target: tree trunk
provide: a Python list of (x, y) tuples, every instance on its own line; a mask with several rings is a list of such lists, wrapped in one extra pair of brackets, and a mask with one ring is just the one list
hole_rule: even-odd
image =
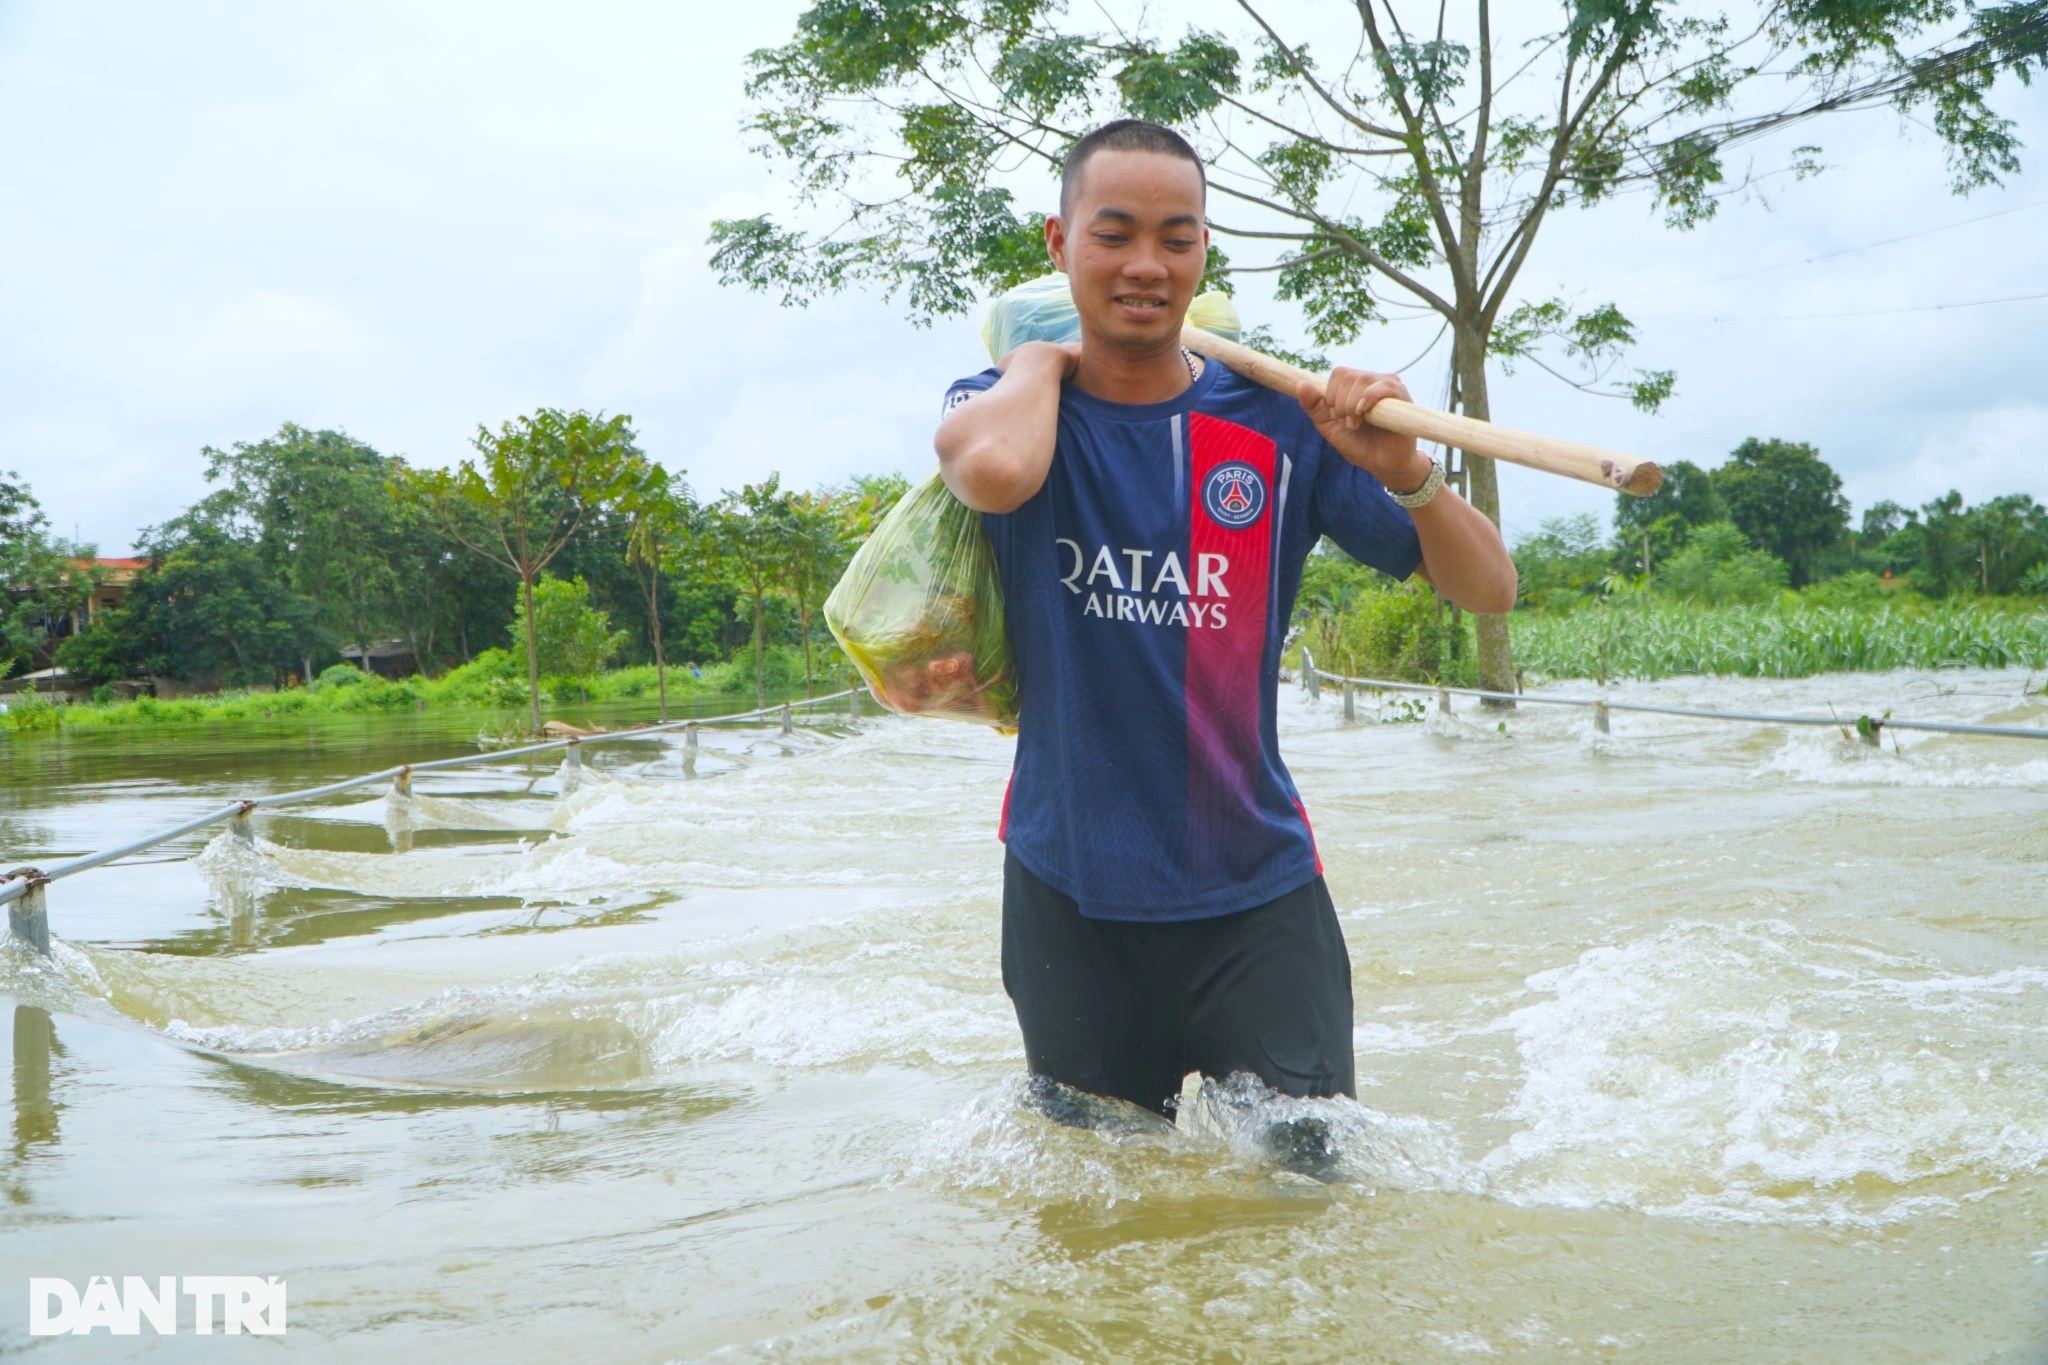
[(807, 605), (800, 608), (800, 628), (803, 640), (805, 676), (805, 690), (807, 698), (813, 695), (813, 659), (810, 626), (811, 612)]
[(537, 625), (534, 606), (533, 577), (522, 574), (522, 588), (525, 611), (525, 634), (526, 638), (532, 731), (537, 735), (541, 730), (540, 707), (538, 689)]
[(661, 621), (658, 598), (661, 571), (658, 561), (652, 568), (647, 582), (650, 634), (657, 676), (659, 719), (662, 723), (667, 721), (666, 704), (665, 667), (661, 636)]
[(302, 656), (302, 664), (304, 671), (301, 684), (311, 689), (314, 678), (310, 656)]
[[(1474, 319), (1460, 319), (1454, 331), (1453, 364), (1459, 392), (1459, 409), (1464, 415), (1480, 420), (1491, 420), (1485, 364), (1485, 329)], [(1474, 618), (1481, 686), (1486, 690), (1511, 693), (1516, 690), (1507, 616), (1478, 615)], [(1496, 466), (1492, 459), (1465, 452), (1468, 500), (1499, 528), (1501, 519)], [(1491, 702), (1493, 706), (1512, 708), (1513, 702)]]
[(764, 651), (764, 625), (763, 590), (757, 585), (753, 591), (754, 615), (753, 644), (754, 672), (756, 687), (756, 710), (765, 709), (765, 698), (763, 669)]

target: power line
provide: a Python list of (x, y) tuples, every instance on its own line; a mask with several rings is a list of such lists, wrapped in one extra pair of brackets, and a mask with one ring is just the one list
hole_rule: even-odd
[(1812, 264), (1947, 231), (2048, 204), (2048, 198), (1997, 210), (1986, 214), (1914, 232), (1821, 254), (1795, 261), (1735, 273), (1701, 281), (1690, 281), (1641, 294), (1637, 297), (1651, 297), (1687, 288), (1698, 288)]
[(2048, 292), (1900, 308), (1834, 313), (1752, 316), (1664, 316), (1644, 318), (1640, 321), (1712, 323), (1850, 319), (1941, 311), (2048, 299)]

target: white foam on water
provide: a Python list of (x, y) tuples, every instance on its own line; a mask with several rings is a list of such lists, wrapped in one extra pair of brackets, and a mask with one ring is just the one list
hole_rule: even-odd
[[(1575, 963), (1529, 978), (1529, 987), (1548, 997), (1507, 1016), (1525, 1074), (1503, 1117), (1524, 1126), (1481, 1162), (1494, 1191), (1518, 1202), (1619, 1205), (1701, 1217), (1860, 1223), (1893, 1221), (1982, 1192), (2014, 1176), (2048, 1170), (2048, 1050), (2042, 1044), (2048, 973), (2032, 966), (1967, 977), (1882, 958), (1807, 934), (1783, 920), (1675, 923), (1652, 935), (1587, 951)], [(1918, 1016), (1930, 1008), (1946, 1011), (1938, 1036)]]
[(1949, 788), (2048, 789), (2048, 757), (2022, 757), (2048, 748), (2048, 744), (2010, 739), (1995, 750), (1982, 743), (1961, 742), (1912, 732), (1894, 732), (1903, 747), (1895, 750), (1890, 734), (1882, 746), (1870, 746), (1830, 730), (1810, 729), (1789, 733), (1780, 747), (1754, 770), (1758, 776), (1786, 777), (1798, 782), (1834, 786), (1871, 786), (1942, 789)]

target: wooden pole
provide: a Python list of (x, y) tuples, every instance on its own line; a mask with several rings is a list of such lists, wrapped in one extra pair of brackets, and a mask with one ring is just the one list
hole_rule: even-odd
[[(1588, 445), (1528, 433), (1394, 399), (1384, 399), (1367, 412), (1365, 420), (1376, 427), (1444, 444), (1467, 452), (1587, 482), (1635, 496), (1650, 496), (1661, 484), (1664, 474), (1654, 462)], [(1323, 378), (1288, 363), (1190, 326), (1183, 329), (1183, 343), (1189, 348), (1270, 389), (1293, 397), (1304, 380)]]

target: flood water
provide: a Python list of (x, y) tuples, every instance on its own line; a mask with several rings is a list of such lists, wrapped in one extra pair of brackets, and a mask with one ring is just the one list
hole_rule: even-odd
[[(2040, 1361), (2048, 1358), (2048, 743), (1909, 735), (1874, 751), (1832, 732), (1621, 714), (1601, 737), (1584, 711), (1437, 714), (1364, 705), (1356, 722), (1284, 689), (1280, 724), (1353, 954), (1359, 1101), (1316, 1104), (1342, 1134), (1346, 1181), (1324, 1185), (1280, 1170), (1191, 1081), (1178, 1127), (1068, 1130), (1019, 1110), (1021, 1047), (998, 976), (999, 812), (1013, 741), (975, 727), (898, 719), (708, 734), (690, 772), (677, 737), (591, 748), (580, 782), (548, 760), (420, 777), (410, 802), (367, 790), (262, 817), (253, 847), (209, 832), (50, 887), (54, 959), (0, 950), (0, 1022), (13, 1036), (0, 1200), (0, 1351), (39, 1360), (223, 1359), (219, 1337), (29, 1339), (23, 1293), (28, 1276), (276, 1274), (289, 1282), (289, 1335), (254, 1348), (325, 1360), (1240, 1360)], [(0, 741), (0, 866), (47, 864), (252, 796), (473, 748), (474, 721), (428, 716), (250, 730), (212, 727)], [(1742, 709), (2048, 725), (2048, 704), (2017, 671), (1678, 682), (1616, 688), (1616, 698)]]

